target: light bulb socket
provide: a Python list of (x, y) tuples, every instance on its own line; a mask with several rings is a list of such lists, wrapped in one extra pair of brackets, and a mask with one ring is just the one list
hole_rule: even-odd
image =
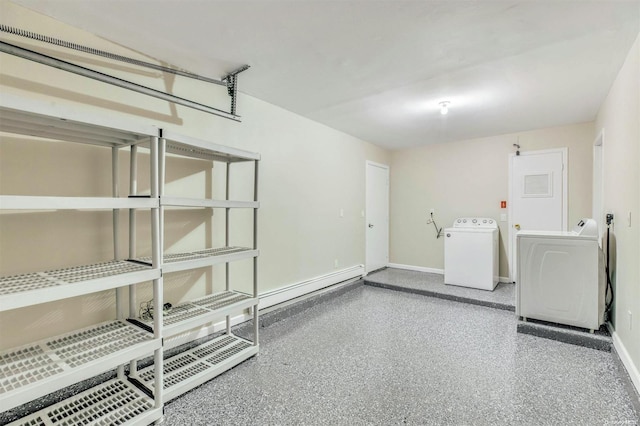
[(448, 112), (448, 108), (450, 104), (450, 102), (448, 101), (443, 101), (439, 103), (440, 108), (440, 112), (442, 115), (446, 115)]

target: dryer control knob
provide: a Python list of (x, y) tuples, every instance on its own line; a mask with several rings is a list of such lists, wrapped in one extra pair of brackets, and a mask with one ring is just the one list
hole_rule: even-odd
[(477, 223), (477, 219), (473, 219), (472, 221), (473, 223)]
[(465, 219), (464, 218), (463, 223), (466, 223), (468, 221)]

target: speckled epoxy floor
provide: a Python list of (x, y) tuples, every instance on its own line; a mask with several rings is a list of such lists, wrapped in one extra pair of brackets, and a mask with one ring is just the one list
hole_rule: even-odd
[(515, 307), (515, 285), (511, 283), (499, 283), (493, 291), (489, 291), (445, 284), (443, 274), (428, 273), (394, 268), (387, 268), (372, 273), (365, 277), (365, 283), (389, 289), (411, 292), (425, 295), (487, 306), (514, 311)]
[(326, 425), (403, 424), (426, 425), (496, 425), (574, 425), (638, 424), (610, 353), (515, 333), (516, 317), (510, 312), (366, 286), (361, 286), (343, 295), (262, 329), (260, 354), (210, 382), (167, 404), (165, 425), (286, 425), (309, 424)]

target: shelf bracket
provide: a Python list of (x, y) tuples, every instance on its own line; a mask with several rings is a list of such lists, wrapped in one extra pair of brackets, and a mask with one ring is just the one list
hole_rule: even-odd
[(235, 116), (237, 107), (237, 78), (240, 73), (246, 70), (251, 66), (248, 65), (243, 65), (222, 78), (222, 82), (226, 82), (228, 94), (231, 98), (230, 113)]

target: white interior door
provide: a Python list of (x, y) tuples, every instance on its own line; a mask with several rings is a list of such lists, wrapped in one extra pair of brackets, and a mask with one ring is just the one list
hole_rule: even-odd
[(367, 161), (366, 166), (366, 216), (365, 227), (366, 239), (366, 263), (365, 267), (366, 273), (385, 267), (388, 263), (389, 259), (389, 168), (388, 166)]
[(567, 230), (567, 170), (566, 166), (567, 148), (560, 149), (522, 152), (520, 155), (510, 154), (510, 172), (509, 186), (510, 190), (509, 211), (509, 234), (510, 248), (509, 262), (511, 279), (515, 282), (517, 275), (516, 248), (516, 235), (519, 230), (532, 230), (563, 231)]

